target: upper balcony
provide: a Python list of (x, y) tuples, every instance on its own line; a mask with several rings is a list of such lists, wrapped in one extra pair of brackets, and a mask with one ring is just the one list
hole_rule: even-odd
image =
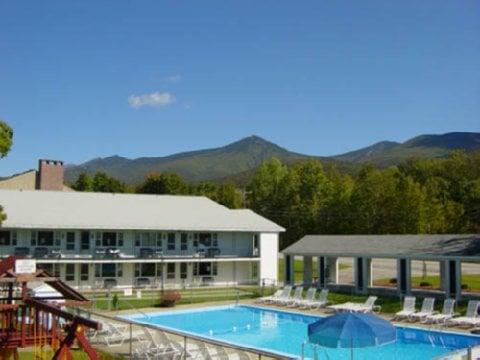
[[(242, 249), (242, 251), (223, 251), (218, 247), (207, 247), (195, 249), (191, 251), (184, 250), (172, 251), (165, 251), (152, 247), (136, 247), (130, 250), (119, 247), (97, 247), (87, 252), (76, 252), (64, 250), (56, 247), (46, 246), (28, 247), (18, 246), (13, 248), (13, 255), (18, 256), (42, 260), (49, 259), (53, 260), (70, 259), (90, 259), (94, 260), (117, 259), (157, 259), (161, 260), (170, 259), (198, 259), (229, 258), (255, 258), (259, 257), (259, 252), (257, 248), (249, 249)], [(7, 256), (12, 254), (11, 250), (6, 251), (0, 251), (1, 256)]]

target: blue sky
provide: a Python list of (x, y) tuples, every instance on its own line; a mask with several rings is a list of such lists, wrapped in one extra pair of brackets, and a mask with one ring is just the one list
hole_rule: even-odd
[(34, 1), (0, 1), (0, 117), (11, 124), (15, 132), (15, 145), (9, 156), (0, 161), (0, 176), (35, 167), (37, 158), (53, 158), (76, 164), (95, 157), (117, 154), (128, 157), (157, 156), (188, 150), (219, 146), (255, 133), (294, 151), (319, 155), (330, 155), (355, 149), (384, 139), (402, 141), (419, 134), (480, 130), (480, 2), (472, 0), (419, 0), (243, 1)]

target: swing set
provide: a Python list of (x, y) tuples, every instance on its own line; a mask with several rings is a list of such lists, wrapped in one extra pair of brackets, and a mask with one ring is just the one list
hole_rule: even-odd
[[(79, 345), (91, 360), (100, 360), (99, 356), (90, 344), (85, 334), (87, 329), (97, 330), (101, 329), (99, 323), (89, 319), (75, 315), (62, 309), (63, 306), (81, 306), (89, 303), (88, 299), (67, 285), (57, 278), (53, 277), (44, 270), (37, 270), (29, 274), (15, 273), (15, 264), (20, 258), (12, 256), (0, 261), (0, 325), (0, 360), (19, 359), (18, 348), (33, 348), (34, 360), (45, 360), (49, 358), (56, 360), (73, 360), (73, 355), (71, 349), (75, 342)], [(29, 295), (28, 282), (42, 282), (47, 284), (59, 293), (62, 297), (37, 297)]]

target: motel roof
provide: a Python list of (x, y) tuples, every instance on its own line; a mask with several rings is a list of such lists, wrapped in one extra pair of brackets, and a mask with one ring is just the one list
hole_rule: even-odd
[(430, 258), (461, 257), (480, 258), (480, 234), (472, 234), (405, 235), (308, 235), (281, 251), (285, 254), (311, 256), (356, 257), (367, 256), (381, 258), (397, 258), (401, 257), (414, 258)]
[(2, 223), (2, 228), (49, 229), (64, 229), (147, 230), (253, 232), (270, 232), (275, 233), (285, 231), (282, 227), (248, 209), (232, 210), (205, 197), (195, 196), (160, 195), (122, 194), (83, 192), (38, 191), (13, 190), (0, 190), (0, 202), (7, 216), (7, 220)]

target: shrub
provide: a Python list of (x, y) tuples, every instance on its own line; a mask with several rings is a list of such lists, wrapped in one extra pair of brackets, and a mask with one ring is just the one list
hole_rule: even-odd
[(468, 289), (469, 288), (468, 284), (461, 284), (461, 289), (464, 290)]
[(397, 284), (397, 279), (395, 278), (391, 278), (390, 280), (389, 278), (389, 283), (392, 284)]
[(114, 294), (112, 300), (113, 309), (116, 310), (118, 309), (119, 302), (119, 298), (117, 294)]
[(181, 295), (180, 292), (171, 290), (173, 291), (164, 291), (160, 296), (160, 306), (167, 307), (171, 307), (175, 305), (175, 303), (181, 299)]
[(427, 287), (432, 286), (430, 282), (426, 281), (423, 281), (419, 283), (420, 287)]

